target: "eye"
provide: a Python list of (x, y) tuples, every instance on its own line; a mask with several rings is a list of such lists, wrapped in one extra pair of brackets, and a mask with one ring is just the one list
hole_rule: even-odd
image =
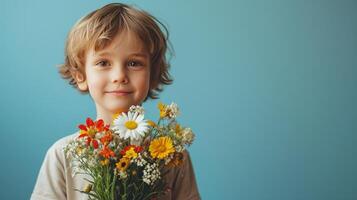
[(109, 65), (109, 62), (106, 60), (101, 60), (103, 61), (99, 61), (96, 65), (97, 66), (101, 66), (102, 67), (103, 66), (104, 67)]
[(127, 65), (130, 67), (136, 67), (143, 66), (142, 62), (133, 60), (131, 61), (129, 61)]

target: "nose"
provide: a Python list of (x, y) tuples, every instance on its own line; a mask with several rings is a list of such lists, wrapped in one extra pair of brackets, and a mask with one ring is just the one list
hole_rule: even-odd
[(128, 82), (127, 70), (125, 66), (120, 64), (118, 64), (114, 66), (111, 71), (111, 78), (113, 83), (116, 83), (127, 84)]

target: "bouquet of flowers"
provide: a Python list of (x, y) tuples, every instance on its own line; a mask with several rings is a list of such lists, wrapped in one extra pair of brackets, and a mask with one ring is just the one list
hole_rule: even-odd
[(70, 142), (64, 149), (67, 157), (71, 160), (71, 164), (74, 170), (74, 175), (81, 173), (89, 175), (90, 179), (86, 179), (88, 185), (83, 189), (76, 189), (80, 192), (88, 194), (89, 199), (110, 200), (118, 199), (122, 200), (131, 199), (154, 199), (165, 193), (166, 187), (163, 178), (165, 174), (163, 169), (168, 169), (174, 167), (179, 167), (183, 157), (183, 152), (187, 146), (191, 145), (194, 139), (194, 135), (190, 128), (183, 127), (176, 121), (179, 111), (177, 104), (173, 103), (169, 105), (159, 103), (158, 106), (160, 113), (160, 117), (156, 123), (150, 120), (144, 119), (144, 109), (140, 106), (131, 106), (128, 112), (124, 113), (120, 113), (113, 117), (112, 125), (105, 125), (103, 120), (94, 121), (88, 117), (85, 124), (79, 125), (79, 136)]

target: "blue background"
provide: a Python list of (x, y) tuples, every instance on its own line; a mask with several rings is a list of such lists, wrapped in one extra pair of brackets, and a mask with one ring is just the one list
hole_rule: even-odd
[[(357, 90), (357, 2), (352, 0), (331, 1), (327, 0), (296, 1), (288, 0), (248, 0), (196, 1), (141, 0), (137, 1), (126, 1), (148, 11), (168, 25), (171, 39), (176, 55), (172, 60), (172, 74), (175, 79), (174, 84), (165, 88), (160, 100), (167, 103), (175, 100), (181, 108), (182, 114), (178, 121), (193, 128), (197, 138), (190, 150), (202, 199), (274, 200), (278, 199), (323, 200), (348, 200), (357, 199)], [(3, 0), (0, 4), (0, 92), (0, 132), (1, 136), (0, 155), (0, 199), (20, 200), (29, 198), (46, 151), (57, 139), (75, 132), (77, 124), (82, 123), (87, 116), (95, 117), (95, 109), (90, 97), (81, 95), (59, 77), (55, 66), (63, 62), (66, 35), (74, 23), (82, 16), (111, 1), (82, 1), (78, 0), (54, 1)], [(149, 117), (157, 114), (155, 100), (145, 104)]]

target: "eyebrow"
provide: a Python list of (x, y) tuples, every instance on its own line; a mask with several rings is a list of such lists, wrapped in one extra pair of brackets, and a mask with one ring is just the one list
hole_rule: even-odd
[[(133, 53), (128, 56), (134, 56), (147, 58), (149, 56), (147, 54), (138, 52), (139, 53)], [(110, 57), (111, 53), (107, 52), (103, 52), (96, 55), (99, 56), (105, 56), (109, 55)]]
[(130, 55), (133, 56), (134, 56), (147, 58), (149, 56), (147, 54), (143, 53), (134, 53)]

